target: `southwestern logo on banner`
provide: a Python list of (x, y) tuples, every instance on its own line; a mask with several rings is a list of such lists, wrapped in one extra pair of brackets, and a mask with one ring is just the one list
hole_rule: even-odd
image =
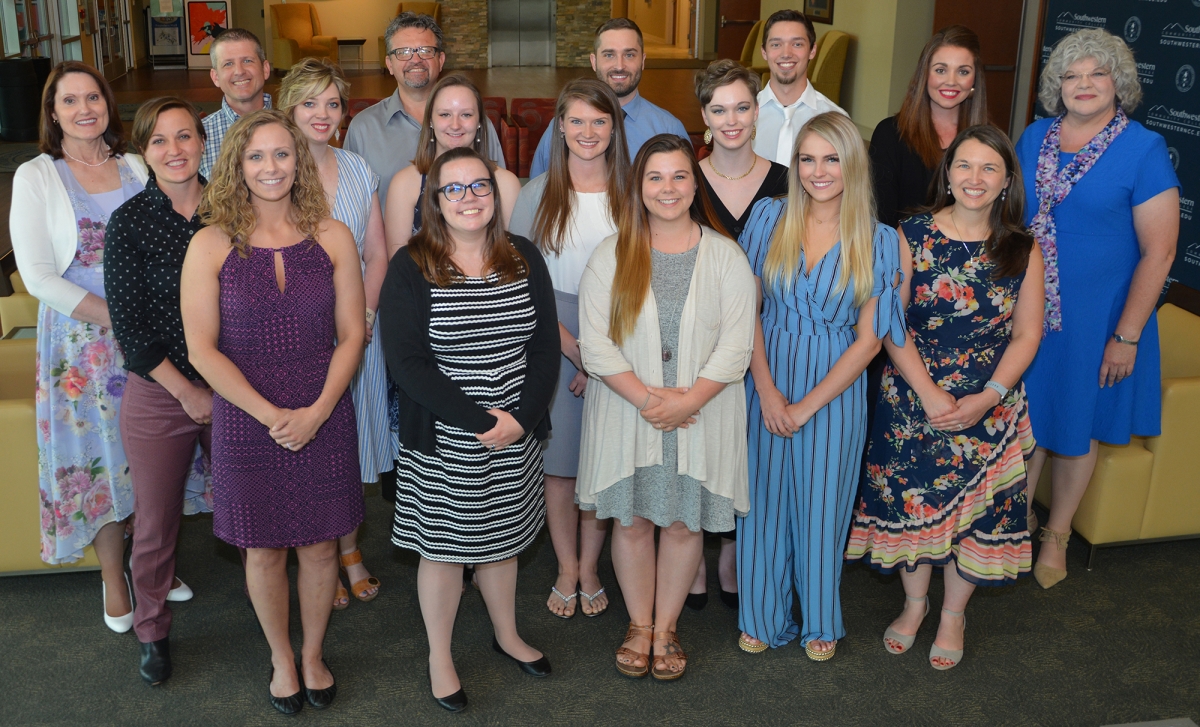
[[(1200, 193), (1200, 89), (1196, 89), (1200, 52), (1200, 0), (1049, 0), (1040, 62), (1044, 64), (1055, 44), (1066, 35), (1085, 28), (1103, 28), (1124, 39), (1133, 51), (1144, 95), (1142, 103), (1130, 117), (1166, 138), (1171, 161), (1181, 182), (1181, 227), (1176, 259), (1168, 282), (1177, 280), (1194, 289), (1200, 289), (1200, 226), (1194, 218), (1195, 199)], [(1039, 106), (1035, 117), (1041, 118), (1049, 114)]]

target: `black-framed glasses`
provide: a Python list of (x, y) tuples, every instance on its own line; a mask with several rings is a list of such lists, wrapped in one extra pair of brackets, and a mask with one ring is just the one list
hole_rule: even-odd
[(440, 52), (440, 48), (433, 46), (423, 46), (414, 48), (408, 47), (396, 48), (387, 53), (397, 60), (410, 60), (415, 53), (419, 58), (427, 60), (433, 58)]
[(492, 182), (488, 179), (479, 179), (469, 184), (453, 183), (445, 185), (437, 190), (442, 193), (445, 199), (450, 202), (458, 202), (463, 200), (466, 196), (468, 188), (474, 196), (478, 198), (485, 197), (491, 195), (493, 190)]

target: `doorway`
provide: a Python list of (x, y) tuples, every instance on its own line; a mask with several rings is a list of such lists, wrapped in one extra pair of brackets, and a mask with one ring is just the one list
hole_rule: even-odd
[(125, 40), (128, 22), (125, 11), (125, 4), (119, 0), (92, 0), (96, 14), (96, 39), (99, 68), (106, 79), (110, 81), (123, 75), (128, 71), (127, 50)]
[(698, 0), (613, 0), (613, 17), (625, 17), (635, 22), (642, 31), (647, 59), (687, 59), (700, 57), (696, 45), (699, 6)]
[(489, 4), (489, 42), (490, 64), (494, 66), (554, 66), (554, 0), (492, 0)]
[(760, 18), (761, 0), (719, 0), (718, 5), (717, 58), (739, 60), (750, 32)]

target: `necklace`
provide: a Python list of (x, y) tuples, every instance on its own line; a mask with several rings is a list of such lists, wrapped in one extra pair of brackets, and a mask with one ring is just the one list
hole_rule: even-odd
[[(65, 147), (62, 147), (63, 154), (72, 160), (85, 166), (93, 168), (102, 166), (112, 159), (112, 156), (106, 156), (102, 162), (95, 164), (91, 164), (75, 157), (68, 152), (67, 152)], [(109, 151), (108, 147), (104, 147), (106, 155)]]
[(958, 240), (963, 246), (965, 251), (971, 255), (971, 251), (960, 229), (954, 216), (954, 209), (952, 206), (950, 214), (950, 221), (954, 228), (955, 235), (959, 238)]
[[(678, 314), (678, 310), (682, 303), (686, 301), (686, 294), (683, 302), (677, 300), (673, 301), (669, 313), (665, 316), (660, 312), (659, 320), (671, 320)], [(668, 362), (672, 359), (673, 355), (671, 348), (664, 343), (662, 346), (662, 360), (664, 363)], [(691, 251), (695, 246), (689, 245), (687, 249), (681, 253), (676, 254), (685, 254)], [(688, 239), (689, 244), (692, 236), (692, 230), (689, 228)]]
[(730, 176), (723, 173), (716, 168), (713, 162), (711, 154), (708, 158), (709, 165), (713, 172), (724, 179), (732, 181), (736, 181), (745, 178), (755, 169), (757, 161), (758, 155), (755, 154), (750, 168), (746, 172), (739, 176)]

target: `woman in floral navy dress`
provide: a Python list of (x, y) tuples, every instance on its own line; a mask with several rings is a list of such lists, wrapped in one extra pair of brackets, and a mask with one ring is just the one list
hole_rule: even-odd
[(960, 133), (944, 155), (936, 197), (930, 210), (901, 222), (903, 264), (908, 282), (902, 289), (911, 346), (898, 347), (885, 339), (889, 357), (866, 459), (866, 468), (846, 554), (848, 560), (863, 560), (884, 573), (900, 572), (907, 599), (904, 611), (884, 633), (884, 647), (894, 655), (908, 651), (929, 608), (927, 593), (933, 566), (944, 566), (945, 589), (940, 626), (928, 658), (935, 669), (947, 670), (961, 661), (965, 624), (964, 609), (976, 585), (1005, 585), (1030, 571), (1031, 545), (1026, 523), (1026, 461), (1034, 448), (1022, 378), (1040, 343), (1044, 303), (1041, 253), (1023, 224), (1023, 188), (1011, 141), (993, 126), (972, 126)]

